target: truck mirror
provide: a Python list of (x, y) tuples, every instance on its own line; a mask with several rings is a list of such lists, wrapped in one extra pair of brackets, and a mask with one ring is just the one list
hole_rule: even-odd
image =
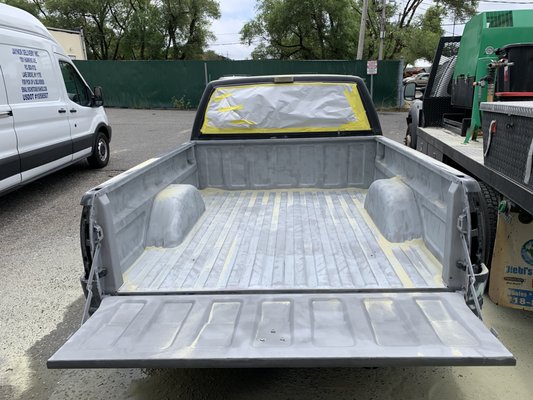
[(102, 92), (102, 88), (98, 86), (96, 86), (93, 91), (92, 104), (93, 107), (99, 107), (104, 105), (103, 95)]
[(411, 101), (416, 99), (417, 98), (416, 93), (416, 83), (412, 82), (410, 82), (404, 85), (404, 91), (403, 96), (405, 100)]

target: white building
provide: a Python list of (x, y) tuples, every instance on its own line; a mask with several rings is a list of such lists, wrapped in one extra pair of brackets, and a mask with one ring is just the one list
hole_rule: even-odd
[(87, 56), (83, 32), (83, 30), (78, 31), (46, 27), (50, 33), (62, 47), (70, 58), (74, 60), (86, 60)]

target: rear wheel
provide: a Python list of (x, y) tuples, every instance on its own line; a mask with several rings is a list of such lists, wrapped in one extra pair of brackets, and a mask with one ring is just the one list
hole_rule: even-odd
[(498, 215), (499, 195), (494, 189), (483, 182), (478, 182), (481, 189), (481, 201), (483, 225), (484, 232), (483, 239), (483, 261), (488, 268), (490, 269), (495, 240)]
[(408, 123), (406, 134), (404, 140), (404, 144), (409, 147), (415, 149), (416, 149), (417, 140), (417, 136), (416, 131), (417, 127), (412, 124), (414, 123)]
[(87, 158), (89, 165), (93, 168), (103, 168), (108, 164), (110, 155), (109, 141), (107, 137), (103, 132), (99, 132), (95, 144), (92, 155)]

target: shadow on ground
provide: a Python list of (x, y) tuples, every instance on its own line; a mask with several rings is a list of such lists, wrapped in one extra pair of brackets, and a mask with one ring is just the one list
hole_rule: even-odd
[(76, 301), (72, 303), (65, 311), (63, 320), (57, 325), (56, 329), (36, 342), (26, 353), (29, 363), (28, 367), (29, 373), (29, 384), (27, 389), (20, 395), (19, 399), (46, 399), (50, 397), (61, 374), (61, 370), (53, 370), (47, 369), (46, 363), (48, 359), (69, 337), (73, 332), (73, 328), (79, 325), (84, 303), (84, 299), (81, 295)]
[[(455, 395), (460, 394), (460, 389), (453, 384), (454, 380), (453, 371), (448, 368), (307, 368), (292, 369), (281, 368), (277, 369), (213, 369), (151, 370), (145, 371), (146, 378), (134, 381), (130, 388), (130, 398), (175, 398), (198, 399), (251, 399), (258, 400), (291, 399), (398, 399), (398, 393), (405, 394), (411, 392), (413, 397), (408, 396), (404, 398), (418, 398), (445, 399), (451, 392)], [(442, 391), (441, 382), (446, 384), (446, 389)]]

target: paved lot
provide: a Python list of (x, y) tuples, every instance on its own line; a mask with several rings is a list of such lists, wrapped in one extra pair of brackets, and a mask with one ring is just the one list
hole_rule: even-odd
[[(194, 113), (179, 111), (129, 110), (109, 109), (109, 114), (114, 130), (110, 165), (102, 171), (89, 170), (84, 161), (0, 198), (0, 399), (20, 398), (53, 399), (193, 398), (320, 399), (438, 399), (461, 398), (476, 399), (531, 398), (533, 391), (533, 314), (497, 307), (487, 299), (484, 311), (487, 323), (498, 331), (501, 339), (518, 358), (518, 367), (450, 368), (306, 369), (200, 370), (46, 370), (46, 359), (78, 328), (83, 302), (78, 279), (82, 271), (78, 227), (81, 208), (78, 201), (86, 190), (153, 156), (160, 154), (187, 140)], [(381, 113), (384, 132), (396, 141), (403, 140), (405, 115), (400, 113)]]

